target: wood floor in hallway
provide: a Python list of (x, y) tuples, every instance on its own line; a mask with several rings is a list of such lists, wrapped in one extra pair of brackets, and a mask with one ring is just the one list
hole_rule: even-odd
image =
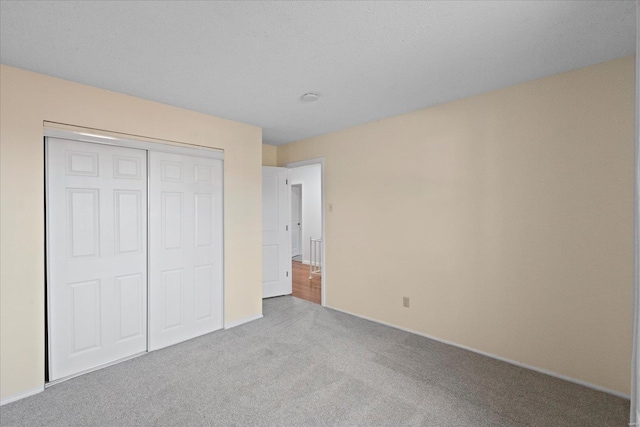
[(292, 261), (292, 268), (293, 272), (292, 283), (292, 295), (295, 297), (310, 301), (321, 305), (321, 276), (314, 274), (312, 279), (309, 279), (309, 266), (300, 262)]

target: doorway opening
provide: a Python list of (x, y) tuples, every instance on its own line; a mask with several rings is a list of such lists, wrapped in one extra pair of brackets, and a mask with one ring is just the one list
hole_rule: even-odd
[(291, 241), (292, 239), (291, 250), (292, 261), (299, 262), (303, 262), (302, 251), (302, 184), (292, 184), (291, 189)]
[(298, 162), (285, 165), (289, 170), (289, 178), (291, 186), (291, 213), (290, 217), (291, 247), (292, 296), (323, 305), (324, 300), (323, 284), (324, 274), (324, 240), (323, 201), (323, 187), (322, 164), (321, 160), (312, 160), (305, 162)]

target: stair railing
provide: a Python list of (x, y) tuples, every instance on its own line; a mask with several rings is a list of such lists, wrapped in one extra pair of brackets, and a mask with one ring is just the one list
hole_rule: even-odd
[(322, 275), (322, 239), (318, 239), (310, 238), (310, 252), (309, 275), (309, 279), (312, 279), (314, 274), (317, 275)]

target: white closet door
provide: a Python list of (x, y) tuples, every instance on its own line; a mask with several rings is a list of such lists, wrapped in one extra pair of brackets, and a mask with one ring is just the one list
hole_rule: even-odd
[(150, 185), (150, 270), (149, 304), (150, 316), (150, 351), (180, 342), (222, 328), (223, 324), (223, 300), (222, 179), (222, 160), (212, 159), (149, 151)]
[(277, 167), (262, 167), (262, 193), (263, 261), (263, 298), (292, 294), (292, 278), (290, 274), (291, 265), (291, 240), (289, 228), (291, 210), (288, 180), (288, 169)]
[(146, 152), (142, 150), (48, 138), (47, 143), (48, 256), (49, 345), (50, 380), (60, 379), (146, 350), (147, 339), (146, 328), (147, 211)]

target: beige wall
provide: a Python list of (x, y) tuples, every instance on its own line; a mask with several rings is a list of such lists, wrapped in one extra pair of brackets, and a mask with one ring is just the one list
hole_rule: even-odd
[(262, 144), (262, 166), (277, 166), (277, 147), (273, 145), (266, 144)]
[(225, 235), (225, 321), (234, 321), (261, 314), (261, 304), (261, 129), (251, 126), (13, 68), (0, 66), (0, 162), (1, 201), (0, 294), (1, 306), (0, 341), (0, 386), (2, 399), (42, 386), (44, 382), (44, 229), (43, 120), (224, 149)]
[[(320, 157), (325, 159), (326, 204), (333, 203), (333, 212), (326, 211), (326, 299), (328, 306), (356, 313), (627, 394), (630, 388), (632, 305), (632, 206), (634, 109), (634, 60), (629, 57), (617, 60), (278, 147), (278, 161), (282, 163)], [(411, 297), (411, 308), (402, 308), (402, 296)]]

